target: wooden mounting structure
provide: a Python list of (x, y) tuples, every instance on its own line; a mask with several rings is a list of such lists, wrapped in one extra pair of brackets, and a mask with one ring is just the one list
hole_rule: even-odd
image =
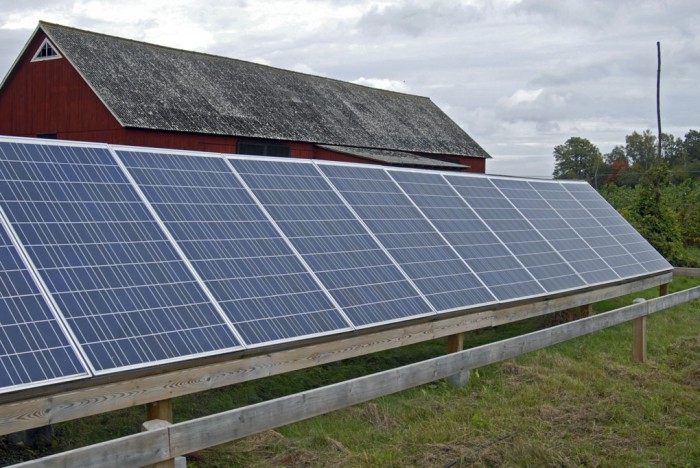
[(35, 460), (19, 465), (24, 467), (41, 466), (138, 466), (157, 463), (264, 431), (354, 405), (454, 375), (464, 370), (492, 364), (626, 322), (700, 298), (700, 286), (694, 288), (642, 302), (618, 309), (538, 331), (366, 376), (256, 404), (176, 424), (161, 422), (149, 431)]
[(331, 337), (327, 341), (278, 351), (241, 357), (235, 359), (134, 378), (113, 376), (114, 381), (97, 384), (92, 380), (72, 382), (66, 390), (32, 396), (30, 392), (21, 392), (22, 399), (8, 395), (0, 396), (0, 435), (11, 433), (139, 405), (145, 405), (199, 392), (329, 363), (421, 342), (460, 334), (472, 330), (501, 325), (593, 303), (669, 283), (672, 278), (671, 272), (631, 282), (603, 287), (566, 296), (547, 299), (502, 308), (470, 313), (413, 324), (402, 324), (396, 328), (370, 332), (345, 338)]

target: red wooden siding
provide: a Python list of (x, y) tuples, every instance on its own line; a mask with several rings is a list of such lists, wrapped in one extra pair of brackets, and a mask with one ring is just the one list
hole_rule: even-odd
[[(43, 134), (56, 134), (58, 139), (138, 146), (227, 153), (236, 153), (238, 138), (229, 136), (172, 132), (126, 128), (120, 124), (66, 58), (30, 62), (46, 35), (40, 30), (30, 43), (0, 92), (0, 134), (33, 137)], [(297, 158), (318, 159), (357, 163), (380, 164), (374, 161), (315, 147), (312, 143), (288, 142), (291, 147), (291, 156)], [(445, 160), (461, 163), (470, 166), (469, 172), (485, 172), (485, 159), (445, 156)]]

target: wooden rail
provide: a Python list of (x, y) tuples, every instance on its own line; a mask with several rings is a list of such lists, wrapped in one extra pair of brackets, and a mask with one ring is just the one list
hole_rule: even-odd
[(675, 267), (673, 271), (673, 276), (681, 276), (696, 277), (700, 277), (700, 268), (691, 268), (679, 267)]
[(16, 432), (139, 405), (144, 405), (194, 393), (329, 363), (478, 329), (500, 325), (589, 304), (670, 283), (673, 274), (667, 273), (661, 275), (623, 284), (606, 287), (567, 296), (498, 309), (478, 312), (344, 338), (296, 348), (241, 358), (229, 361), (99, 385), (86, 381), (86, 387), (30, 398), (0, 404), (0, 435)]
[(17, 466), (138, 466), (160, 462), (257, 433), (340, 409), (447, 377), (466, 370), (492, 364), (626, 322), (700, 298), (700, 286), (539, 331), (465, 350), (413, 364), (233, 410), (176, 424), (154, 424), (153, 430), (27, 462)]

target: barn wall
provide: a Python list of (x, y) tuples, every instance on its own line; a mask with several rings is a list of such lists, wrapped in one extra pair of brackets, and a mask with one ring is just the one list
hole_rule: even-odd
[(75, 139), (84, 139), (75, 136), (87, 131), (109, 132), (121, 128), (118, 122), (111, 114), (65, 58), (35, 62), (30, 61), (45, 37), (41, 30), (32, 40), (13, 72), (8, 78), (0, 96), (0, 134), (27, 136), (54, 133)]

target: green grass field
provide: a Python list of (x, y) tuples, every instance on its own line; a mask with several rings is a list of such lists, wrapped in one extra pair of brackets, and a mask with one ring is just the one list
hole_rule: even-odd
[[(554, 465), (579, 466), (700, 465), (700, 301), (696, 301), (650, 316), (648, 323), (648, 363), (638, 364), (631, 360), (631, 324), (625, 324), (505, 362), (473, 371), (470, 384), (461, 389), (441, 381), (187, 456), (192, 466), (482, 466), (501, 465), (534, 466)], [(177, 399), (175, 403), (176, 421), (186, 420), (445, 354), (445, 339), (422, 344)], [(12, 463), (137, 432), (145, 414), (143, 408), (135, 408), (56, 425), (54, 445), (40, 450), (12, 447), (0, 441), (0, 464)], [(466, 348), (532, 331), (542, 326), (543, 318), (466, 334)], [(636, 297), (656, 297), (658, 288), (594, 305), (598, 313), (628, 304)], [(671, 292), (700, 284), (700, 279), (676, 278), (671, 286)]]

